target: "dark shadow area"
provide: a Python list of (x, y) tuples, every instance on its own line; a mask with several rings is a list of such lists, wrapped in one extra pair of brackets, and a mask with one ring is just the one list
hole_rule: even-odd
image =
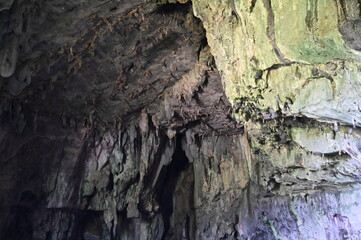
[(188, 12), (192, 4), (191, 5), (191, 2), (184, 4), (178, 3), (174, 3), (162, 4), (158, 6), (155, 12), (156, 14), (171, 15), (178, 13), (184, 13)]
[(167, 235), (171, 227), (171, 219), (173, 212), (173, 198), (175, 189), (179, 179), (180, 174), (188, 168), (190, 164), (188, 159), (185, 154), (181, 146), (181, 135), (176, 135), (176, 148), (174, 154), (173, 154), (171, 163), (167, 166), (163, 167), (160, 174), (159, 181), (159, 186), (155, 189), (157, 189), (156, 196), (157, 202), (159, 203), (161, 215), (162, 215), (164, 223), (164, 233), (162, 239), (167, 239)]
[(4, 233), (4, 240), (13, 240), (17, 239), (26, 240), (33, 240), (33, 227), (32, 218), (33, 214), (37, 207), (39, 203), (39, 199), (33, 192), (29, 191), (25, 191), (21, 194), (19, 202), (16, 206), (12, 207), (11, 214), (7, 220), (7, 225), (6, 229)]

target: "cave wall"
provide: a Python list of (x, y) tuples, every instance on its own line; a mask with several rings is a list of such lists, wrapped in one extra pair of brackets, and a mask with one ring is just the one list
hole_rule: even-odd
[(360, 1), (319, 0), (299, 1), (244, 0), (142, 1), (74, 1), (70, 2), (25, 0), (0, 1), (0, 97), (0, 239), (10, 240), (27, 239), (39, 240), (80, 239), (90, 240), (141, 239), (361, 239), (360, 197), (361, 159), (360, 150), (360, 45), (359, 41)]
[(222, 73), (225, 90), (227, 96), (235, 107), (239, 109), (238, 119), (249, 119), (249, 114), (262, 119), (290, 116), (303, 116), (321, 121), (336, 122), (351, 125), (356, 125), (360, 122), (359, 101), (359, 49), (358, 45), (359, 37), (358, 29), (360, 17), (359, 1), (355, 0), (343, 1), (263, 1), (252, 0), (246, 1), (199, 1), (195, 0), (193, 5), (195, 14), (202, 19), (207, 33), (207, 38), (218, 68)]
[(75, 128), (62, 126), (62, 122), (43, 125), (56, 130), (39, 129), (35, 137), (33, 133), (17, 136), (11, 142), (14, 149), (5, 143), (10, 141), (6, 134), (2, 141), (5, 150), (16, 156), (9, 156), (2, 164), (2, 184), (1, 188), (2, 212), (9, 218), (2, 218), (2, 233), (3, 239), (110, 239), (325, 239), (339, 239), (358, 238), (361, 224), (358, 216), (360, 191), (359, 184), (359, 162), (345, 154), (331, 154), (311, 153), (295, 144), (282, 146), (270, 153), (258, 151), (253, 142), (264, 134), (260, 129), (253, 129), (252, 134), (242, 133), (227, 137), (220, 135), (203, 137), (193, 130), (188, 130), (170, 139), (164, 130), (156, 129), (151, 123), (149, 128), (142, 128), (149, 119), (134, 119), (130, 125), (89, 130), (79, 126)]

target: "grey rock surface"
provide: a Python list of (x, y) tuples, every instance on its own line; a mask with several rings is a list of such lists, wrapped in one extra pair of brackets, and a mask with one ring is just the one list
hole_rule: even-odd
[[(332, 83), (317, 70), (313, 80), (304, 85), (291, 108), (280, 111), (259, 112), (257, 120), (253, 115), (256, 108), (252, 99), (239, 99), (239, 106), (232, 106), (224, 92), (224, 71), (216, 62), (211, 52), (216, 52), (207, 43), (213, 36), (203, 28), (202, 22), (194, 17), (191, 1), (116, 1), (102, 0), (48, 1), (28, 0), (0, 1), (0, 240), (105, 240), (136, 239), (143, 240), (190, 239), (280, 239), (284, 240), (295, 239), (361, 239), (360, 199), (361, 195), (361, 151), (359, 122), (353, 122), (360, 117), (358, 102), (359, 70), (352, 62), (338, 62), (332, 70), (344, 84), (338, 85), (334, 89), (342, 101), (338, 102), (333, 97)], [(357, 51), (359, 43), (356, 25), (359, 13), (355, 10), (349, 17), (348, 23), (339, 29), (349, 47)], [(232, 9), (235, 25), (239, 16), (237, 1), (221, 1)], [(268, 71), (285, 69), (291, 76), (296, 65), (284, 65)], [(237, 110), (248, 118), (241, 120), (233, 119)], [(311, 66), (302, 65), (302, 74), (310, 72)], [(325, 92), (324, 97), (313, 91), (319, 87)], [(279, 99), (270, 98), (272, 102), (279, 103)], [(316, 99), (320, 104), (309, 104)], [(254, 5), (258, 1), (246, 1)]]

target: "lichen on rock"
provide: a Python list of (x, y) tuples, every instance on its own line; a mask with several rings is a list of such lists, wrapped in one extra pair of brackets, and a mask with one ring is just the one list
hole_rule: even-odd
[[(353, 124), (353, 121), (360, 122), (360, 117), (358, 110), (360, 92), (356, 90), (350, 95), (349, 90), (358, 88), (358, 64), (359, 55), (347, 40), (351, 38), (357, 40), (357, 35), (349, 33), (353, 27), (348, 27), (357, 15), (350, 6), (347, 13), (352, 20), (345, 20), (342, 14), (344, 10), (338, 1), (307, 1), (303, 2), (287, 1), (272, 1), (268, 0), (260, 1), (199, 1), (195, 0), (193, 5), (195, 13), (202, 20), (207, 31), (207, 37), (218, 68), (221, 72), (226, 94), (236, 109), (240, 103), (240, 99), (251, 100), (255, 109), (253, 115), (269, 111), (278, 112), (284, 116), (304, 116), (318, 119), (322, 121), (337, 121), (347, 124)], [(346, 91), (349, 98), (357, 102), (352, 104), (340, 96)], [(244, 113), (240, 110), (236, 117), (244, 121)], [(350, 84), (354, 87), (347, 86), (343, 84)]]

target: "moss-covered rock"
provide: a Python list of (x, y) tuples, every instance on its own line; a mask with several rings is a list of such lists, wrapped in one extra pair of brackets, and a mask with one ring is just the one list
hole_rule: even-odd
[[(237, 111), (236, 117), (241, 120), (247, 120), (246, 116), (250, 114), (257, 118), (270, 112), (278, 112), (272, 117), (287, 116), (305, 116), (323, 121), (336, 121), (348, 124), (359, 124), (361, 117), (359, 110), (361, 91), (359, 86), (360, 70), (359, 54), (357, 50), (358, 39), (357, 30), (359, 15), (355, 6), (356, 1), (345, 2), (329, 0), (291, 1), (251, 0), (247, 1), (233, 0), (224, 1), (212, 0), (203, 1), (193, 0), (194, 13), (203, 21), (207, 34), (208, 42), (211, 47), (218, 68), (222, 73), (223, 81), (226, 94)], [(239, 107), (248, 101), (252, 103), (252, 111), (246, 107)]]

